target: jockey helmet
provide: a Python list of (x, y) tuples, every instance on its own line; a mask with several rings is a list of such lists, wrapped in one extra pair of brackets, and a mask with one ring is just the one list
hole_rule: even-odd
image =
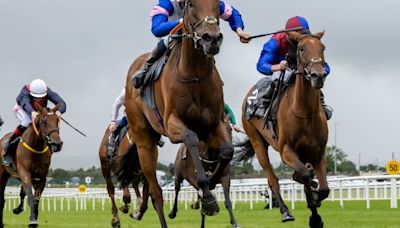
[(298, 27), (303, 27), (301, 28), (303, 29), (298, 31), (304, 34), (310, 34), (309, 27), (307, 20), (303, 17), (299, 16), (296, 16), (289, 19), (286, 24), (285, 29), (290, 29)]
[(39, 79), (35, 79), (30, 83), (29, 88), (30, 95), (36, 98), (42, 98), (46, 96), (47, 94), (47, 86), (45, 82), (43, 80)]

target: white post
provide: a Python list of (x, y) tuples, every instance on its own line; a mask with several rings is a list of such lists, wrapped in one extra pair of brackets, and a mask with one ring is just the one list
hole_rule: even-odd
[(340, 204), (341, 208), (344, 208), (343, 199), (343, 194), (342, 181), (339, 181), (339, 194)]
[(250, 200), (249, 198), (250, 202), (250, 209), (253, 209), (253, 190), (250, 186)]
[(53, 198), (53, 203), (54, 211), (56, 211), (56, 205), (57, 201), (56, 203), (56, 197)]
[(92, 199), (92, 210), (95, 211), (95, 198), (93, 194)]
[(50, 197), (48, 197), (47, 200), (47, 204), (48, 212), (50, 212), (51, 211), (50, 206)]
[(62, 197), (61, 200), (61, 206), (60, 210), (63, 211), (63, 205), (64, 197)]
[[(45, 198), (44, 198), (42, 203), (41, 204), (42, 213), (44, 210)], [(25, 209), (26, 209), (26, 208), (25, 207)]]
[(397, 194), (396, 179), (397, 178), (393, 177), (391, 179), (391, 197), (390, 202), (391, 208), (397, 208)]
[[(290, 186), (292, 187), (291, 192), (292, 196), (291, 194), (291, 198), (292, 204), (291, 202), (292, 206), (292, 210), (296, 209), (295, 208), (295, 202), (294, 193), (295, 189), (295, 185), (294, 183)], [(289, 193), (290, 193), (289, 189), (288, 192)], [(272, 204), (272, 200), (270, 203)]]
[(101, 202), (103, 212), (105, 210), (104, 203), (104, 197), (102, 197)]
[(367, 209), (370, 209), (370, 204), (369, 189), (369, 181), (370, 180), (366, 179), (365, 190), (365, 195), (367, 203)]
[(69, 212), (70, 210), (70, 197), (68, 197), (67, 200), (67, 208)]
[(232, 208), (235, 209), (236, 197), (236, 188), (234, 188), (232, 192)]
[(272, 210), (273, 205), (272, 201), (273, 199), (272, 195), (273, 196), (272, 190), (269, 188), (266, 190), (268, 191), (269, 199), (269, 209)]

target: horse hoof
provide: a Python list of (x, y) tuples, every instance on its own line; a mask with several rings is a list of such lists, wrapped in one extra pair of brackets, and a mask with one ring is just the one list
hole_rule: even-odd
[(30, 221), (29, 225), (28, 226), (28, 227), (33, 228), (39, 227), (38, 226), (38, 225), (37, 221)]
[(323, 222), (320, 216), (318, 215), (314, 215), (316, 216), (310, 216), (309, 223), (310, 228), (323, 228)]
[(112, 223), (111, 224), (113, 228), (120, 228), (121, 224), (120, 226), (120, 221), (116, 219), (112, 219)]
[(174, 219), (176, 217), (176, 213), (175, 213), (172, 211), (171, 211), (168, 216), (169, 216), (170, 219)]
[(132, 219), (138, 220), (141, 220), (143, 216), (142, 215), (139, 210), (136, 210), (129, 215)]
[(23, 210), (23, 208), (18, 208), (20, 207), (13, 209), (13, 213), (17, 215), (20, 214)]
[(240, 225), (238, 224), (234, 224), (233, 223), (232, 228), (240, 228)]
[(216, 201), (215, 197), (211, 196), (210, 199), (202, 199), (202, 214), (206, 215), (207, 216), (211, 216), (215, 215), (219, 213), (219, 207)]
[(129, 207), (127, 206), (123, 206), (119, 207), (119, 209), (122, 213), (127, 214), (129, 211)]
[(282, 215), (282, 222), (294, 221), (295, 219), (296, 218), (289, 213), (291, 212), (284, 212)]

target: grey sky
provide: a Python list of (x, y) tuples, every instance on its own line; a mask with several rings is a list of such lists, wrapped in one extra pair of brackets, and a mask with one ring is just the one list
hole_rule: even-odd
[[(38, 77), (44, 79), (52, 89), (58, 92), (67, 102), (68, 110), (64, 117), (89, 136), (85, 139), (66, 126), (62, 125), (62, 137), (65, 143), (63, 151), (53, 156), (53, 167), (71, 168), (99, 166), (97, 153), (100, 140), (109, 121), (112, 103), (124, 85), (128, 67), (136, 56), (152, 49), (157, 40), (150, 33), (149, 10), (158, 1), (97, 0), (73, 1), (47, 0), (0, 0), (0, 95), (1, 99), (0, 114), (6, 122), (2, 129), (2, 135), (16, 127), (17, 123), (12, 111), (16, 96), (23, 85)], [(398, 43), (400, 17), (397, 12), (400, 7), (400, 2), (388, 0), (374, 1), (352, 0), (325, 1), (315, 0), (303, 1), (227, 0), (241, 12), (246, 26), (246, 30), (253, 34), (275, 31), (282, 28), (289, 17), (299, 15), (307, 17), (312, 31), (326, 30), (323, 40), (327, 48), (325, 57), (332, 69), (324, 89), (329, 104), (335, 109), (334, 116), (329, 122), (330, 132), (329, 144), (334, 144), (334, 124), (337, 123), (337, 145), (347, 153), (356, 164), (361, 153), (361, 163), (377, 163), (382, 165), (391, 159), (391, 152), (400, 159), (400, 151), (397, 147), (398, 130), (400, 126), (396, 116), (400, 113), (397, 67), (400, 49)], [(225, 22), (221, 24), (225, 37), (221, 53), (217, 57), (217, 66), (225, 84), (225, 98), (234, 111), (240, 125), (240, 109), (243, 98), (247, 91), (261, 76), (255, 68), (262, 46), (267, 38), (254, 40), (248, 45), (241, 44)], [(177, 146), (168, 145), (159, 152), (159, 160), (164, 163), (174, 162)], [(276, 165), (280, 160), (275, 152), (271, 152), (272, 161)]]

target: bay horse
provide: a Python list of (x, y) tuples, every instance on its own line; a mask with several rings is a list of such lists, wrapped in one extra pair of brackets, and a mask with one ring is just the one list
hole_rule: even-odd
[[(248, 121), (245, 116), (247, 101), (254, 87), (249, 91), (244, 100), (242, 110), (242, 120), (244, 129), (248, 136), (259, 162), (267, 176), (269, 185), (273, 193), (277, 198), (282, 216), (282, 222), (294, 219), (281, 197), (278, 180), (272, 169), (268, 154), (268, 145), (279, 152), (283, 163), (294, 169), (293, 179), (304, 185), (308, 206), (312, 213), (309, 222), (310, 227), (323, 227), (323, 222), (316, 210), (321, 201), (328, 197), (330, 191), (326, 180), (327, 166), (324, 153), (328, 137), (327, 120), (320, 102), (320, 90), (323, 86), (327, 75), (324, 69), (324, 46), (320, 40), (325, 32), (310, 35), (305, 35), (295, 32), (290, 32), (287, 36), (297, 60), (297, 66), (294, 81), (283, 94), (278, 107), (276, 131), (278, 138), (276, 142), (271, 131), (264, 127), (264, 118), (251, 117)], [(314, 172), (313, 167), (318, 180), (319, 187), (317, 193), (311, 189), (318, 183), (312, 180)]]
[(147, 183), (144, 183), (143, 192), (143, 199), (139, 190), (139, 184), (144, 177), (134, 168), (138, 168), (134, 163), (138, 164), (139, 162), (137, 156), (135, 161), (129, 163), (129, 167), (124, 166), (120, 167), (120, 159), (126, 156), (130, 153), (134, 152), (135, 148), (131, 148), (133, 144), (130, 140), (127, 133), (122, 139), (115, 157), (111, 158), (108, 155), (108, 143), (111, 132), (107, 127), (100, 145), (99, 151), (99, 155), (103, 177), (105, 178), (107, 189), (112, 205), (112, 218), (111, 223), (114, 228), (120, 227), (120, 220), (118, 214), (118, 210), (115, 201), (115, 187), (113, 181), (113, 177), (122, 176), (118, 177), (123, 193), (123, 200), (124, 204), (118, 209), (125, 214), (129, 212), (131, 197), (129, 190), (130, 183), (136, 193), (139, 209), (131, 213), (131, 217), (140, 220), (147, 209), (148, 193)]
[[(7, 167), (0, 165), (0, 227), (3, 227), (3, 210), (5, 202), (4, 195), (5, 188), (8, 180), (11, 176), (16, 177), (22, 181), (21, 195), (21, 204), (13, 212), (18, 215), (23, 209), (23, 201), (26, 194), (28, 197), (28, 204), (30, 208), (30, 218), (29, 227), (37, 227), (38, 209), (39, 202), (46, 183), (46, 179), (51, 161), (52, 153), (60, 151), (63, 143), (60, 138), (59, 131), (59, 124), (60, 118), (54, 113), (59, 109), (59, 104), (52, 109), (48, 110), (35, 104), (39, 114), (33, 123), (27, 129), (23, 134), (20, 141), (17, 146), (13, 159), (16, 165), (16, 174), (11, 166)], [(9, 133), (0, 140), (0, 144), (3, 145), (5, 140), (13, 133)]]
[[(129, 69), (126, 82), (126, 95), (125, 104), (129, 127), (129, 132), (137, 146), (141, 167), (149, 186), (149, 190), (154, 207), (159, 217), (162, 228), (167, 226), (163, 210), (163, 200), (161, 190), (156, 178), (156, 169), (158, 153), (156, 144), (161, 134), (167, 136), (172, 143), (184, 143), (191, 154), (197, 173), (197, 179), (200, 189), (199, 193), (202, 199), (202, 212), (207, 215), (213, 215), (219, 212), (219, 208), (215, 198), (209, 190), (217, 183), (221, 175), (232, 158), (233, 150), (223, 119), (223, 101), (222, 82), (214, 63), (214, 57), (219, 51), (223, 36), (220, 32), (219, 23), (219, 0), (185, 0), (182, 33), (182, 40), (175, 45), (163, 70), (160, 79), (154, 83), (154, 93), (157, 112), (142, 102), (139, 90), (132, 87), (132, 76), (141, 66), (148, 57), (147, 53), (136, 59)], [(207, 179), (199, 157), (199, 144), (201, 140), (210, 148), (217, 149), (220, 161), (214, 173)]]
[[(191, 153), (187, 149), (184, 144), (181, 144), (177, 154), (174, 166), (175, 186), (175, 196), (174, 205), (172, 210), (169, 214), (169, 218), (173, 219), (176, 217), (177, 209), (178, 197), (182, 182), (186, 180), (197, 190), (201, 189), (200, 188), (197, 182), (197, 178), (193, 161)], [(218, 182), (222, 185), (224, 194), (225, 202), (225, 206), (229, 213), (230, 217), (230, 221), (233, 228), (237, 228), (240, 227), (235, 218), (233, 214), (232, 208), (232, 204), (230, 198), (230, 165), (228, 165), (223, 172)], [(207, 149), (204, 143), (200, 143), (200, 159), (204, 168), (207, 173), (213, 173), (218, 164), (219, 160), (217, 156), (215, 156), (219, 154), (211, 150), (207, 150)], [(225, 123), (227, 131), (232, 139), (231, 133), (232, 129), (229, 122), (229, 117), (225, 117)], [(199, 209), (199, 202), (197, 201), (192, 204), (192, 209)], [(204, 228), (205, 224), (205, 215), (201, 213), (202, 220), (201, 227)]]

